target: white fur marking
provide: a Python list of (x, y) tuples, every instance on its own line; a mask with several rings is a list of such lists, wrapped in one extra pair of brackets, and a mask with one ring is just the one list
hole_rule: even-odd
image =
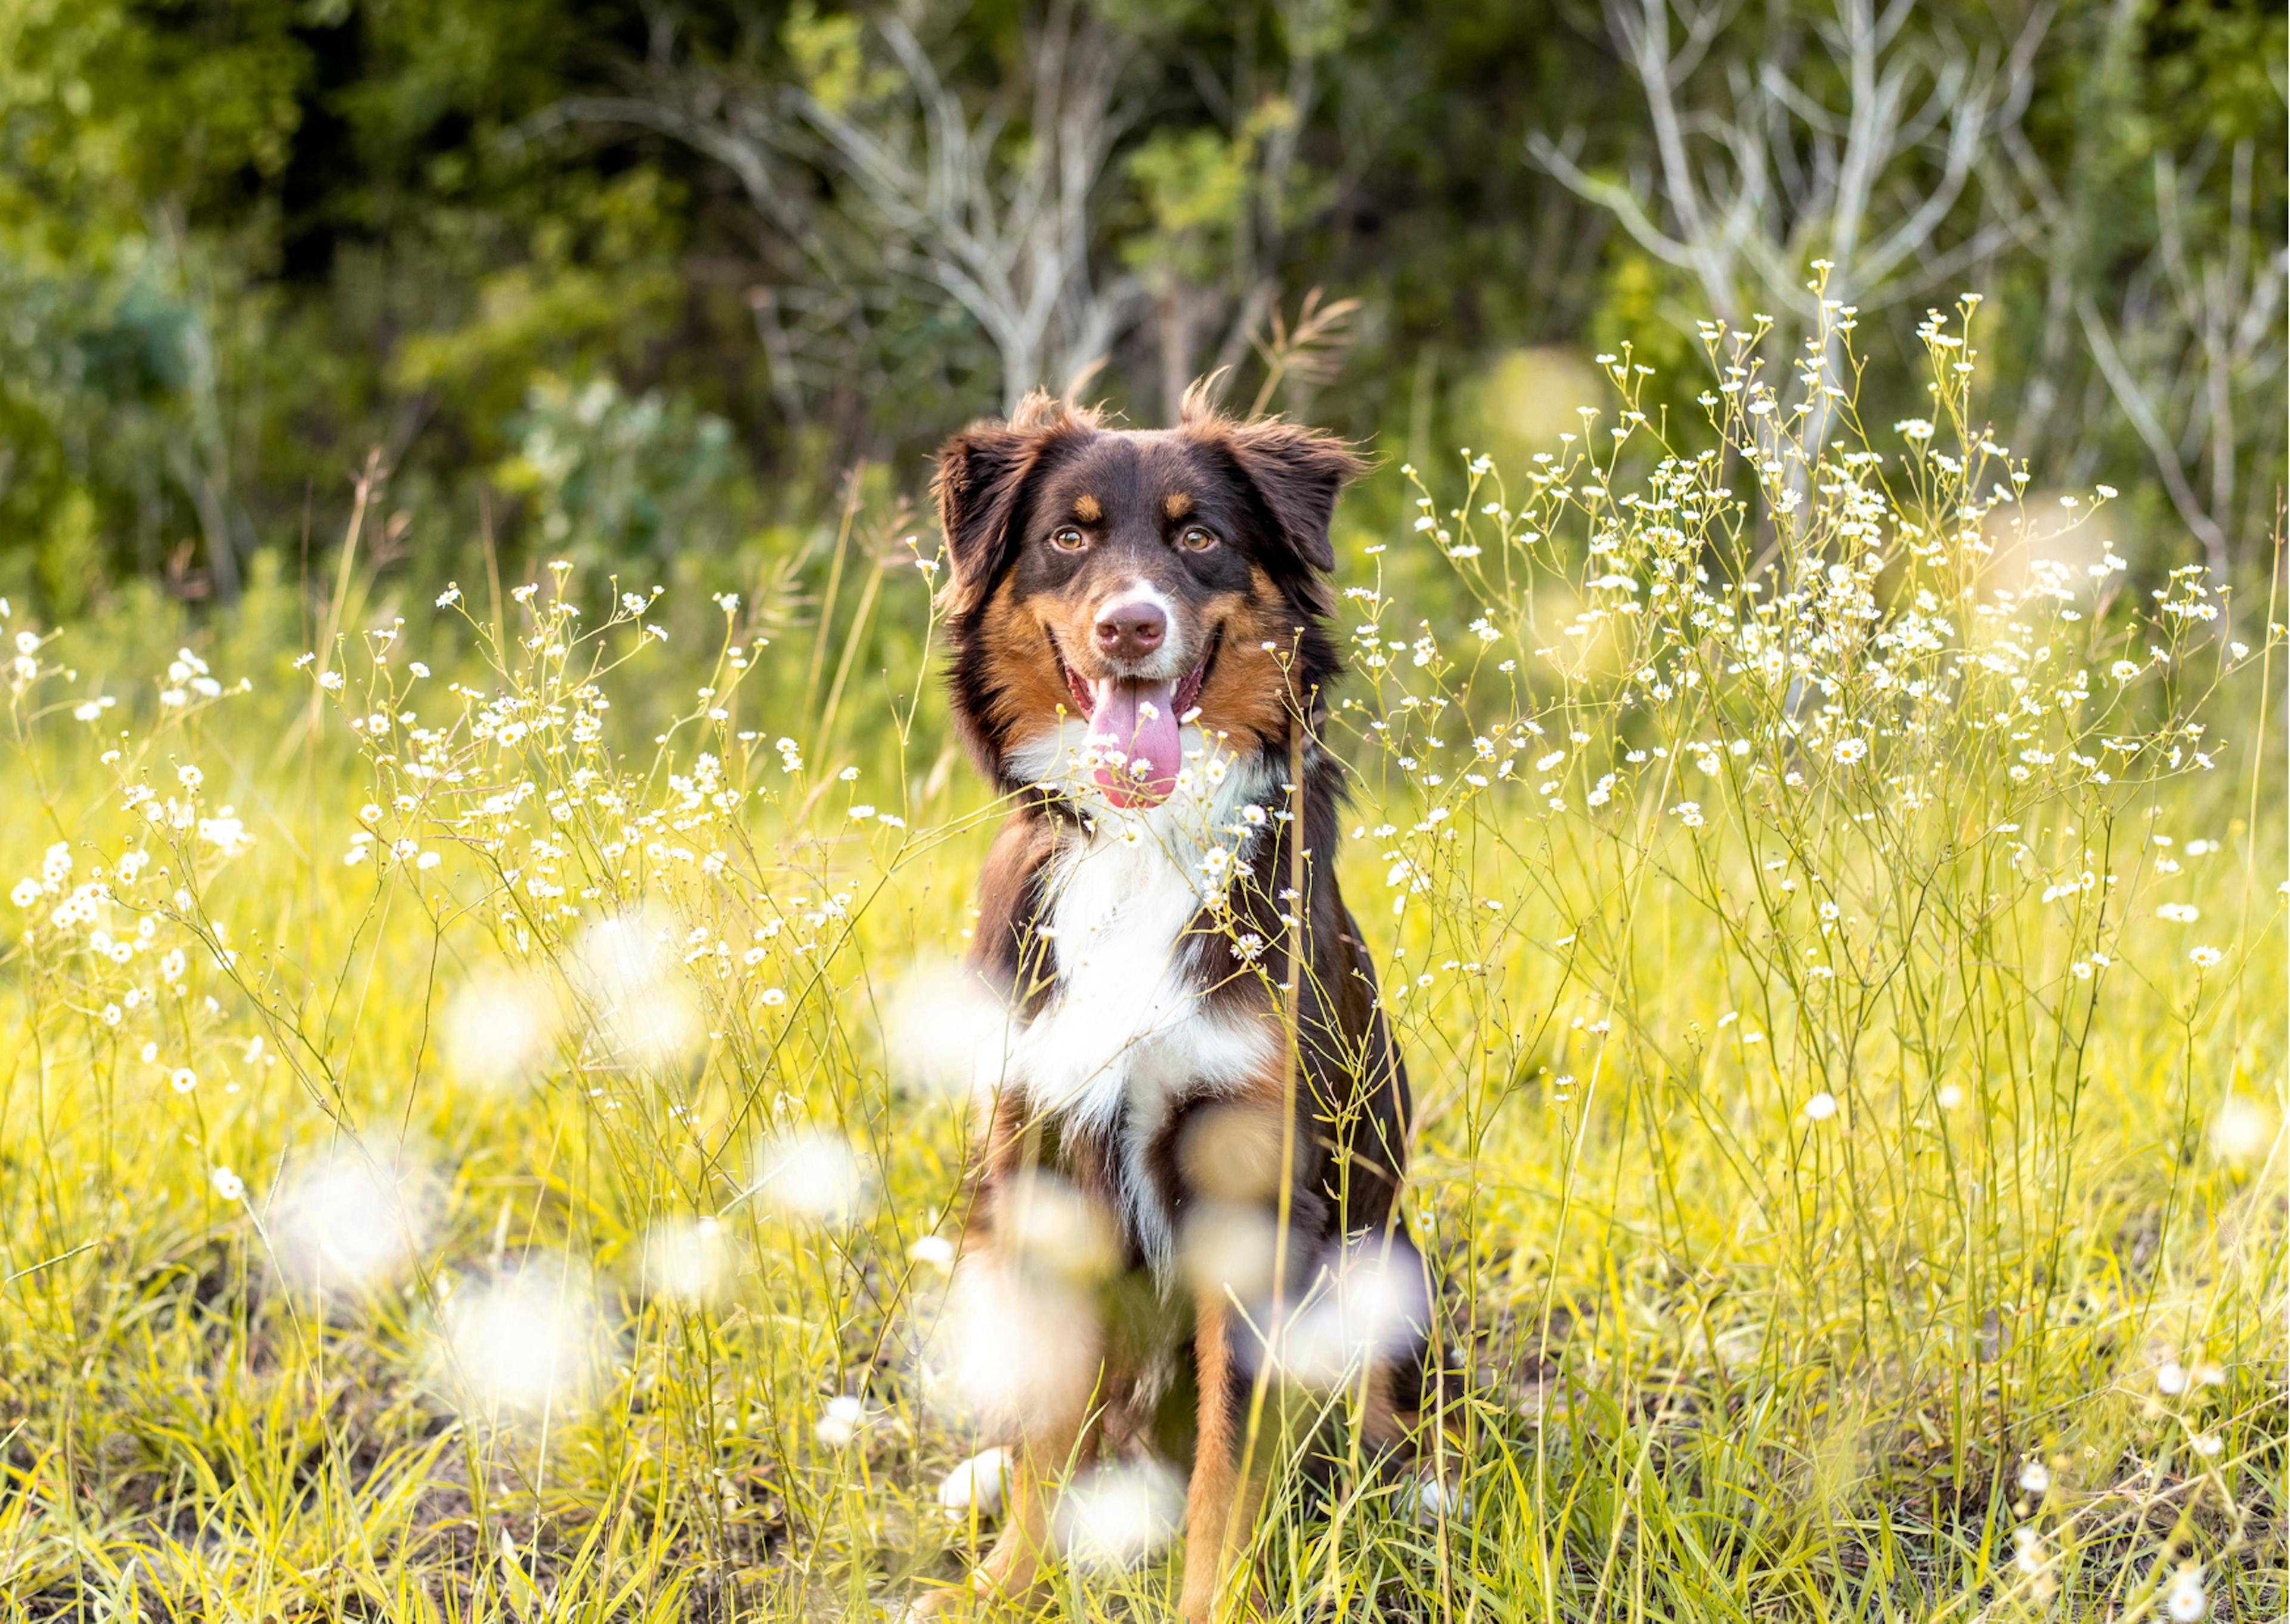
[(1273, 776), (1259, 763), (1240, 764), (1190, 726), (1181, 732), (1187, 763), (1171, 796), (1157, 805), (1120, 810), (1095, 793), (1078, 793), (1085, 750), (1066, 748), (1086, 730), (1070, 725), (1028, 742), (1013, 758), (1028, 774), (1065, 788), (1089, 806), (1090, 831), (1066, 843), (1051, 859), (1047, 891), (1060, 981), (1055, 1000), (1015, 1041), (1011, 1068), (1041, 1107), (1101, 1136), (1127, 1113), (1117, 1148), (1126, 1220), (1159, 1276), (1174, 1268), (1174, 1234), (1143, 1166), (1143, 1154), (1177, 1102), (1199, 1094), (1229, 1092), (1272, 1058), (1277, 1038), (1268, 1024), (1206, 1012), (1180, 960), (1184, 933), (1209, 895), (1219, 893), (1263, 827), (1242, 818), (1243, 807), (1269, 800)]

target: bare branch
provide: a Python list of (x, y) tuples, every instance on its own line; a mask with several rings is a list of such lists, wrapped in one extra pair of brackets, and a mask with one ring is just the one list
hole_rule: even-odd
[[(1840, 301), (1880, 301), (1908, 283), (1930, 284), (1937, 268), (1969, 263), (2013, 238), (2013, 224), (1990, 220), (1954, 245), (1943, 235), (1981, 176), (1983, 143), (2016, 123), (2025, 104), (2028, 61), (2048, 25), (2049, 7), (2039, 7), (2016, 37), (2000, 74), (1991, 61), (1910, 34), (1911, 0), (1841, 0), (1814, 32), (1846, 85), (1840, 106), (1828, 106), (1790, 73), (1804, 36), (1779, 12), (1757, 71), (1729, 70), (1723, 91), (1693, 95), (1694, 69), (1708, 52), (1718, 9), (1660, 0), (1607, 0), (1606, 15), (1618, 52), (1643, 95), (1654, 141), (1659, 215), (1633, 188), (1587, 174), (1574, 159), (1575, 145), (1531, 136), (1529, 155), (1570, 189), (1609, 212), (1648, 253), (1697, 277), (1711, 312), (1734, 324), (1749, 300), (1810, 325), (1818, 313), (1805, 281), (1809, 260), (1830, 260), (1826, 296)], [(1685, 48), (1673, 48), (1674, 22), (1684, 27)], [(2016, 198), (2001, 200), (2006, 217), (2019, 213)]]
[(2199, 502), (2186, 478), (2176, 448), (2173, 445), (2147, 393), (2126, 364), (2110, 331), (2088, 294), (2078, 300), (2078, 315), (2095, 359), (2118, 405), (2148, 447), (2152, 460), (2180, 516), (2203, 542), (2214, 560), (2224, 560), (2226, 550), (2224, 532)]
[[(973, 108), (949, 82), (903, 15), (889, 12), (875, 27), (898, 82), (895, 94), (860, 108), (831, 107), (805, 89), (731, 86), (700, 67), (654, 67), (641, 94), (566, 100), (523, 133), (577, 123), (613, 124), (653, 131), (679, 141), (732, 172), (756, 212), (792, 240), (813, 241), (814, 225), (781, 177), (784, 166), (822, 168), (848, 183), (853, 241), (871, 247), (874, 274), (888, 282), (918, 272), (974, 320), (997, 355), (1005, 401), (1043, 382), (1069, 376), (1117, 338), (1136, 290), (1128, 277), (1095, 286), (1089, 262), (1096, 201), (1121, 124), (1113, 109), (1124, 59), (1118, 40), (1076, 0), (1055, 0), (1024, 34), (1022, 61), (998, 94)], [(1023, 141), (1006, 139), (1014, 105), (1027, 122)]]

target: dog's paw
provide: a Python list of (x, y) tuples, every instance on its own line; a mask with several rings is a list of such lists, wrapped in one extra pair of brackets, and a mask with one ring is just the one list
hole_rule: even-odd
[(931, 1586), (918, 1592), (895, 1617), (901, 1620), (984, 1620), (999, 1616), (1006, 1606), (1023, 1598), (1024, 1592), (1006, 1593), (983, 1569), (973, 1571), (967, 1582)]
[(1436, 1525), (1451, 1518), (1469, 1518), (1474, 1500), (1469, 1488), (1445, 1476), (1426, 1469), (1416, 1481), (1414, 1515), (1419, 1523)]
[(1181, 1624), (1249, 1624), (1278, 1617), (1280, 1612), (1261, 1575), (1253, 1576), (1243, 1588), (1229, 1588), (1223, 1595), (1187, 1598), (1180, 1613)]
[(981, 1521), (997, 1517), (1005, 1503), (1015, 1476), (1015, 1460), (1012, 1451), (1005, 1446), (983, 1451), (956, 1466), (941, 1484), (936, 1497), (942, 1510), (959, 1516), (974, 1513)]
[(973, 1612), (979, 1599), (968, 1587), (954, 1586), (928, 1589), (915, 1596), (894, 1616), (900, 1624), (921, 1624), (925, 1620), (961, 1617)]

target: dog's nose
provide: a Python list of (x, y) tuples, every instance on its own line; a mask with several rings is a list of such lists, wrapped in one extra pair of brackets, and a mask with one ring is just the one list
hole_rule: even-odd
[(1139, 660), (1158, 648), (1166, 634), (1166, 613), (1153, 603), (1140, 600), (1117, 604), (1100, 612), (1095, 620), (1095, 634), (1100, 652), (1109, 657), (1125, 660)]

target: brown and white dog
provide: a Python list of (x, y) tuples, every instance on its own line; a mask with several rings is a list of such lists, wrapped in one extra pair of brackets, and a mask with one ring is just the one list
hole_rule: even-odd
[[(1263, 1462), (1244, 1442), (1272, 1329), (1365, 1251), (1421, 1279), (1397, 1210), (1411, 1102), (1365, 948), (1339, 892), (1334, 866), (1341, 771), (1318, 738), (1338, 661), (1329, 635), (1332, 510), (1357, 460), (1341, 442), (1279, 420), (1221, 418), (1197, 389), (1175, 428), (1116, 431), (1093, 412), (1040, 396), (954, 436), (940, 452), (935, 489), (949, 555), (953, 714), (978, 766), (1013, 804), (982, 876), (972, 960), (1012, 1012), (1007, 1054), (983, 1100), (971, 1212), (957, 1281), (1024, 1268), (1041, 1220), (1022, 1212), (1045, 1186), (1105, 1217), (1118, 1287), (1160, 1311), (1053, 1322), (1087, 1357), (1086, 1379), (1033, 1381), (1001, 1422), (1016, 1459), (1006, 1526), (972, 1581), (981, 1596), (1017, 1596), (1031, 1587), (1052, 1534), (1057, 1476), (1092, 1454), (1163, 1435), (1171, 1402), (1195, 1405), (1182, 1612), (1197, 1621), (1230, 1604), (1235, 1555), (1251, 1533)], [(1379, 1446), (1399, 1439), (1421, 1353), (1421, 1316), (1368, 1351), (1366, 1436)], [(1208, 1235), (1269, 1237), (1208, 1259), (1196, 1244)], [(925, 1597), (925, 1614), (963, 1592)]]

